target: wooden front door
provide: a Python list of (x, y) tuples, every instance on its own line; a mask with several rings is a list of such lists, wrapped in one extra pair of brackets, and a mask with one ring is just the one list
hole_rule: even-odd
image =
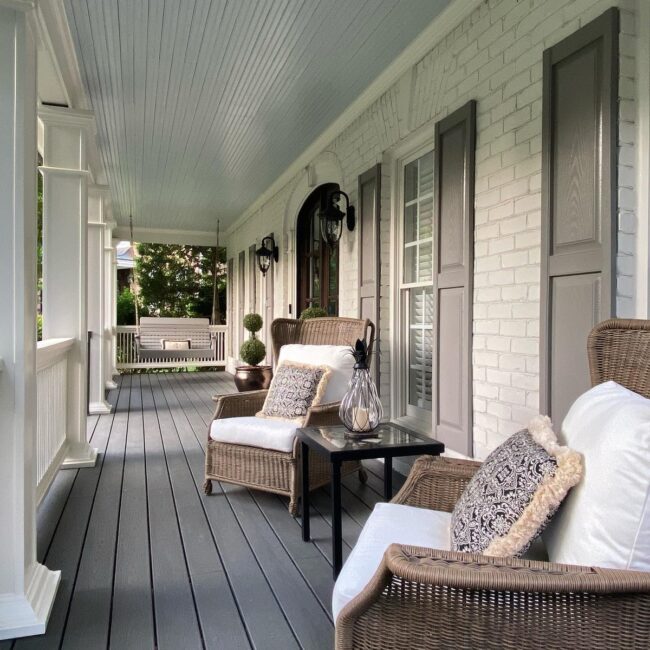
[(574, 399), (590, 387), (586, 348), (587, 334), (596, 323), (614, 315), (615, 286), (616, 212), (617, 66), (618, 11), (612, 9), (544, 52), (543, 95), (543, 152), (541, 291), (541, 408), (559, 427)]
[(338, 242), (334, 247), (330, 246), (322, 239), (319, 216), (330, 193), (340, 187), (336, 184), (324, 184), (315, 189), (302, 206), (298, 217), (297, 230), (297, 293), (298, 305), (296, 311), (296, 318), (307, 307), (321, 307), (327, 310), (328, 314), (334, 316), (338, 315), (338, 286), (339, 282), (338, 263)]

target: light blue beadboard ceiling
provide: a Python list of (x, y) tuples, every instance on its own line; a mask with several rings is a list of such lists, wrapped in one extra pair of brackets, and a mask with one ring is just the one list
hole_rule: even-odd
[(450, 2), (439, 0), (66, 0), (66, 9), (79, 59), (82, 75), (97, 121), (99, 144), (112, 194), (117, 222), (126, 225), (131, 211), (138, 227), (214, 231), (217, 217), (226, 228), (289, 166)]

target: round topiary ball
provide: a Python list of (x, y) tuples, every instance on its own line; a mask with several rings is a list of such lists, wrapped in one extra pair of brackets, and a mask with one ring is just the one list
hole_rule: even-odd
[(327, 311), (321, 307), (308, 307), (301, 312), (300, 316), (300, 320), (305, 320), (315, 318), (327, 317), (328, 315)]
[(263, 319), (259, 314), (255, 313), (250, 313), (245, 315), (243, 319), (243, 324), (245, 329), (253, 334), (257, 332), (262, 329), (263, 323)]
[(266, 349), (264, 343), (260, 340), (256, 338), (251, 338), (243, 343), (240, 349), (240, 358), (247, 364), (251, 366), (256, 366), (263, 360), (266, 354)]

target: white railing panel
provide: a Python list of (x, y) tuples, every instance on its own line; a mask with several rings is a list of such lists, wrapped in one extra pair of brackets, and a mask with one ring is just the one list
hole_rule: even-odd
[(41, 501), (60, 466), (66, 451), (67, 403), (68, 354), (74, 343), (74, 339), (50, 339), (38, 343), (36, 359), (37, 373), (37, 428), (36, 451), (36, 474), (37, 500)]
[(142, 369), (167, 368), (208, 367), (225, 365), (227, 344), (227, 325), (209, 325), (209, 331), (215, 335), (216, 358), (209, 357), (192, 359), (187, 361), (142, 361), (138, 359), (135, 337), (138, 330), (137, 326), (117, 326), (116, 331), (117, 359), (117, 370)]

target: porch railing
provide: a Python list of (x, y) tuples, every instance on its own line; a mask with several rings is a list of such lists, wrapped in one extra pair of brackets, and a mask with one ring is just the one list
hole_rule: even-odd
[(66, 455), (67, 406), (68, 392), (67, 388), (68, 368), (68, 357), (75, 340), (70, 338), (45, 340), (38, 343), (36, 358), (37, 382), (37, 420), (36, 465), (37, 501), (41, 501)]
[(209, 330), (215, 335), (216, 353), (214, 358), (209, 357), (194, 359), (187, 361), (142, 361), (138, 358), (135, 337), (137, 330), (137, 326), (116, 326), (116, 366), (118, 370), (165, 368), (202, 367), (225, 366), (227, 345), (227, 325), (210, 325)]

